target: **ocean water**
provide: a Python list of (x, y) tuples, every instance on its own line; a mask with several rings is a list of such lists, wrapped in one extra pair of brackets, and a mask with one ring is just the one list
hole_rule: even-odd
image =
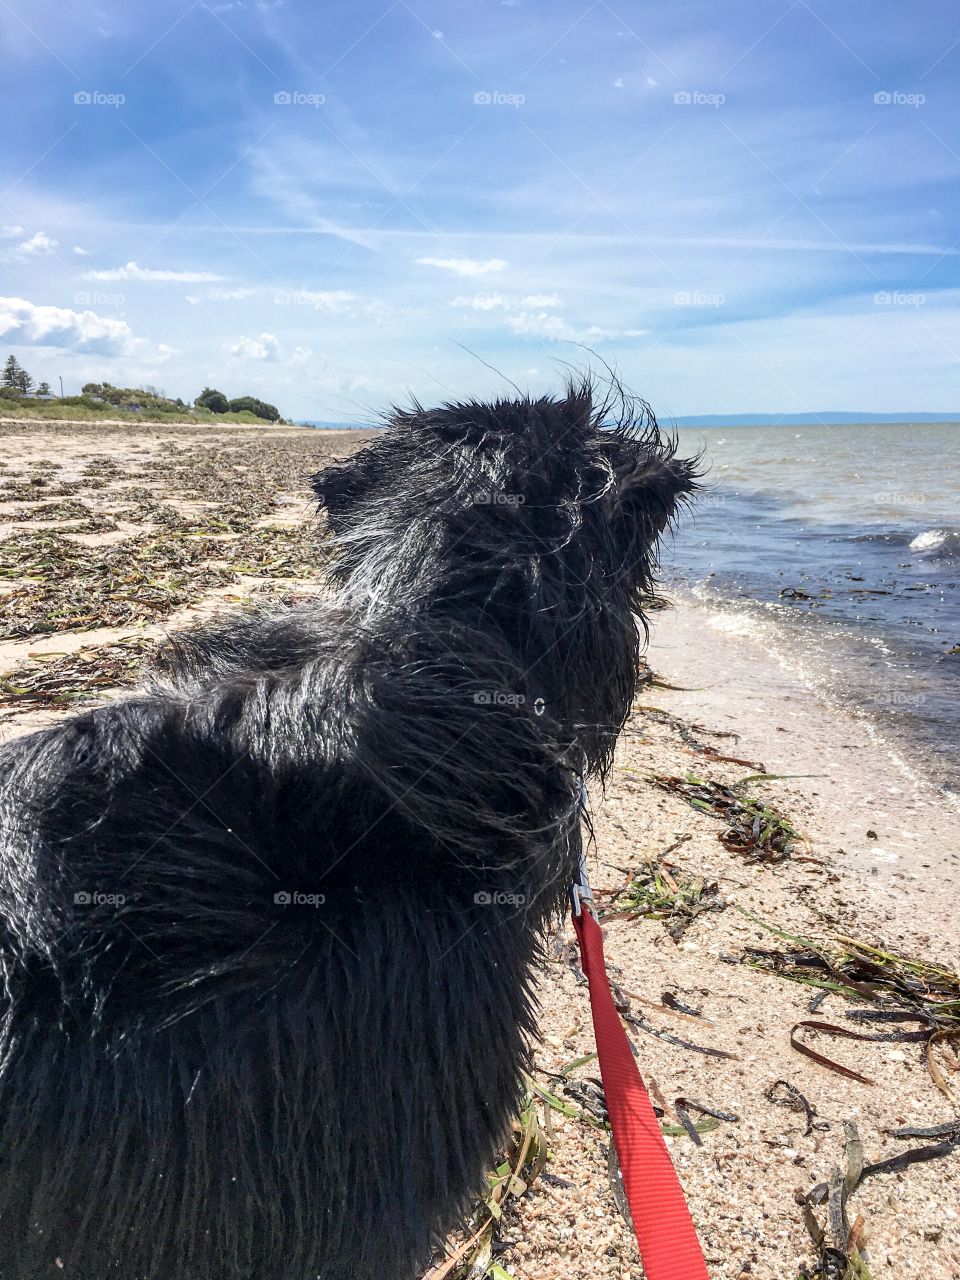
[(746, 635), (804, 674), (819, 694), (865, 720), (955, 800), (960, 794), (960, 424), (886, 424), (680, 429), (680, 452), (703, 454), (706, 490), (663, 552), (663, 576), (676, 593), (689, 592), (712, 612), (711, 625)]

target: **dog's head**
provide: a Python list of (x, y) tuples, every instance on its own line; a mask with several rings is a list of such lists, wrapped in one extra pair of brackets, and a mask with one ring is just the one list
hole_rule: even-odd
[(318, 474), (314, 483), (339, 552), (335, 578), (354, 607), (374, 611), (386, 606), (418, 609), (501, 631), (520, 658), (525, 684), (577, 730), (593, 766), (600, 768), (629, 708), (635, 687), (639, 642), (636, 624), (653, 601), (658, 539), (696, 487), (696, 464), (676, 457), (674, 442), (662, 436), (647, 406), (619, 395), (598, 402), (590, 382), (569, 385), (564, 397), (459, 403), (393, 412), (380, 438), (353, 457)]

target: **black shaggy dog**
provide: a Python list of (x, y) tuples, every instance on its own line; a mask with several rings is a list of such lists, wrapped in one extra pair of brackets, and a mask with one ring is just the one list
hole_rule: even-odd
[(11, 743), (0, 752), (0, 964), (0, 1278), (106, 1280), (410, 1280), (480, 1186), (509, 1124), (533, 1026), (532, 982), (540, 929), (561, 904), (579, 858), (581, 776), (605, 771), (636, 687), (639, 612), (651, 593), (657, 541), (694, 478), (647, 418), (609, 427), (585, 383), (558, 399), (461, 404), (397, 414), (373, 445), (315, 478), (339, 554), (331, 601), (180, 636), (155, 682), (139, 694)]

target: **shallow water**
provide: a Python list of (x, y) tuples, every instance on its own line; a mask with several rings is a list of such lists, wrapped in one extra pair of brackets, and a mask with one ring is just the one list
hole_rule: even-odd
[(824, 695), (872, 721), (911, 752), (931, 780), (960, 795), (960, 424), (880, 424), (803, 427), (737, 427), (679, 431), (683, 454), (702, 451), (708, 470), (705, 493), (662, 556), (666, 583), (681, 584), (723, 616), (720, 624), (748, 634), (770, 651), (789, 655)]

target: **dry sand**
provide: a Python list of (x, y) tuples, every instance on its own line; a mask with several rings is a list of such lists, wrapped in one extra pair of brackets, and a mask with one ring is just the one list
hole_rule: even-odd
[[(653, 619), (650, 666), (671, 688), (646, 688), (623, 736), (605, 795), (593, 788), (596, 837), (589, 866), (595, 889), (616, 890), (652, 859), (717, 883), (726, 909), (704, 913), (674, 942), (664, 921), (620, 916), (604, 925), (610, 972), (652, 1028), (736, 1057), (711, 1057), (631, 1027), (643, 1071), (669, 1105), (682, 1096), (738, 1117), (704, 1134), (698, 1147), (687, 1136), (667, 1138), (702, 1238), (711, 1276), (782, 1280), (813, 1269), (815, 1257), (797, 1199), (843, 1162), (844, 1122), (855, 1120), (869, 1162), (915, 1146), (888, 1134), (895, 1126), (943, 1124), (958, 1112), (933, 1085), (918, 1043), (819, 1040), (818, 1049), (876, 1081), (868, 1086), (839, 1076), (790, 1048), (789, 1028), (808, 1015), (813, 990), (743, 965), (745, 948), (782, 945), (744, 911), (786, 931), (821, 938), (845, 933), (957, 969), (960, 818), (869, 723), (820, 702), (801, 677), (689, 600)], [(100, 515), (127, 510), (122, 536), (141, 540), (154, 535), (150, 518), (138, 521), (122, 491), (134, 471), (136, 485), (176, 507), (204, 449), (269, 493), (257, 526), (288, 528), (310, 518), (305, 476), (325, 460), (356, 448), (361, 435), (290, 429), (131, 427), (5, 423), (0, 485), (46, 474), (81, 486), (75, 496)], [(633, 1239), (615, 1206), (608, 1173), (608, 1133), (554, 1111), (552, 1155), (543, 1176), (505, 1213), (496, 1258), (515, 1280), (642, 1276)], [(864, 1182), (851, 1199), (851, 1218), (862, 1214), (872, 1275), (960, 1280), (960, 1152)], [(760, 770), (719, 760), (700, 747), (762, 765), (772, 775), (802, 775), (750, 784), (747, 791), (767, 798), (803, 832), (807, 844), (779, 866), (749, 865), (718, 840), (724, 824), (651, 783), (650, 774), (696, 776), (730, 784)], [(94, 668), (105, 645), (131, 633), (147, 640), (202, 614), (260, 594), (288, 594), (292, 579), (271, 574), (269, 555), (260, 566), (228, 563), (218, 589), (125, 626), (0, 638), (0, 672), (36, 670), (54, 654), (88, 650)], [(594, 1049), (585, 988), (579, 983), (567, 926), (543, 978), (542, 1042), (536, 1053), (537, 1080), (558, 1094), (563, 1084), (549, 1074)], [(0, 698), (0, 732), (9, 737), (66, 714), (61, 706)], [(816, 1127), (806, 1136), (804, 1115), (770, 1101), (766, 1093), (778, 1079), (794, 1084), (816, 1109)], [(21, 537), (40, 499), (4, 500), (0, 489), (0, 537)], [(234, 501), (236, 490), (221, 494), (208, 474), (190, 518)], [(134, 676), (129, 670), (115, 686), (77, 685), (80, 696), (95, 700), (114, 695)], [(815, 1016), (842, 1023), (850, 1004), (831, 994)], [(661, 1008), (664, 992), (703, 1013), (693, 1020)], [(119, 473), (98, 481), (96, 459), (114, 459)], [(940, 1065), (958, 1095), (960, 1076), (946, 1055)], [(598, 1075), (593, 1061), (571, 1074), (575, 1082)], [(294, 565), (296, 591), (309, 590)]]

